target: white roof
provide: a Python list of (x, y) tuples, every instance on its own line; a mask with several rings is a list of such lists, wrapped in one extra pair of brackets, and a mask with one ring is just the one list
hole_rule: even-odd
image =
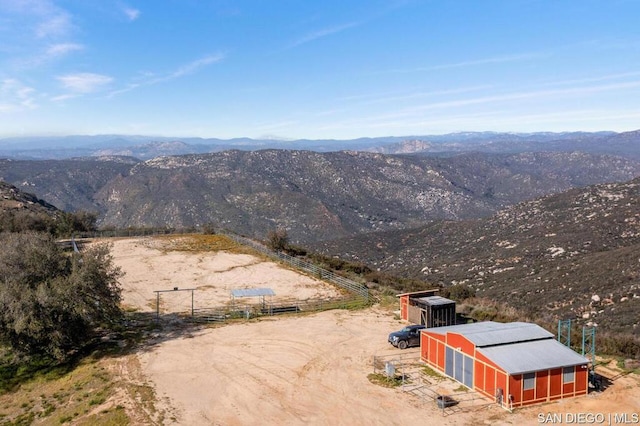
[(439, 296), (428, 296), (426, 297), (422, 297), (413, 299), (424, 303), (425, 303), (431, 306), (439, 305), (454, 304), (456, 303), (452, 300)]
[(480, 322), (449, 326), (429, 328), (425, 331), (432, 333), (437, 333), (443, 335), (447, 333), (456, 333), (461, 335), (470, 341), (477, 347), (482, 347), (552, 338), (553, 334), (545, 330), (536, 324), (523, 322), (502, 323), (490, 321)]
[(244, 289), (232, 289), (231, 292), (234, 297), (247, 297), (268, 296), (274, 296), (275, 292), (269, 288), (246, 288)]
[(539, 341), (533, 341), (480, 348), (476, 350), (494, 362), (510, 375), (578, 365), (588, 364), (589, 360), (552, 338)]

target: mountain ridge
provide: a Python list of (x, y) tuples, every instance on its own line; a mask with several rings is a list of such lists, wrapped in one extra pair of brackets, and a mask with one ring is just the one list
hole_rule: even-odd
[(249, 151), (234, 150), (216, 153), (158, 157), (144, 161), (122, 156), (93, 157), (64, 160), (0, 160), (0, 178), (38, 196), (67, 211), (85, 210), (97, 213), (99, 226), (130, 227), (199, 227), (208, 224), (258, 238), (277, 228), (285, 228), (293, 242), (303, 244), (377, 231), (410, 228), (441, 219), (458, 220), (489, 216), (508, 205), (575, 187), (604, 182), (626, 181), (640, 174), (640, 162), (617, 157), (579, 153), (530, 153), (508, 154), (467, 153), (437, 157), (421, 155), (391, 155), (358, 151), (319, 152), (292, 150), (271, 150)]
[[(462, 132), (439, 135), (420, 135), (368, 137), (347, 140), (325, 139), (265, 139), (237, 138), (226, 139), (212, 138), (148, 136), (138, 135), (77, 135), (49, 137), (17, 137), (0, 139), (0, 157), (16, 159), (65, 159), (75, 157), (100, 156), (106, 154), (124, 154), (144, 160), (163, 155), (178, 155), (217, 152), (234, 149), (249, 150), (282, 149), (308, 150), (322, 152), (353, 150), (391, 154), (420, 152), (433, 154), (469, 152), (503, 152), (519, 153), (529, 151), (578, 151), (626, 156), (630, 158), (640, 159), (640, 130), (625, 132), (536, 132), (532, 133), (494, 132)], [(171, 149), (167, 150), (167, 144), (172, 144)]]

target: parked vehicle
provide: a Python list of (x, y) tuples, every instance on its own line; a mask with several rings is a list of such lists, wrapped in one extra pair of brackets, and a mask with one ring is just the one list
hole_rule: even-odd
[(409, 325), (398, 331), (390, 333), (388, 337), (388, 340), (390, 344), (401, 349), (420, 345), (420, 330), (427, 328), (423, 325)]

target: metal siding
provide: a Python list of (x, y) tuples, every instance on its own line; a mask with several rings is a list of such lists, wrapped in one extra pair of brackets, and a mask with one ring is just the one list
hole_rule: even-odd
[(427, 334), (433, 338), (443, 342), (447, 341), (446, 340), (446, 335), (437, 332), (437, 328), (427, 328), (422, 331), (422, 332)]
[(492, 361), (509, 374), (518, 374), (528, 372), (532, 372), (566, 366), (582, 365), (588, 362), (588, 360), (560, 343), (554, 339), (545, 339), (545, 340), (517, 343), (510, 344), (485, 348), (478, 348), (477, 352), (482, 354)]
[(463, 336), (459, 334), (455, 333), (447, 333), (446, 340), (447, 344), (455, 348), (459, 348), (463, 352), (468, 355), (473, 356), (475, 347), (472, 343)]
[(474, 389), (484, 389), (485, 383), (485, 367), (483, 363), (474, 360), (474, 373), (475, 371), (474, 380)]
[(490, 321), (485, 321), (476, 323), (439, 327), (433, 330), (441, 334), (456, 333), (463, 336), (475, 345), (479, 347), (534, 340), (554, 337), (554, 335), (536, 324), (520, 322), (501, 323)]
[(496, 389), (501, 388), (503, 391), (503, 403), (507, 402), (506, 397), (507, 399), (508, 395), (509, 390), (507, 386), (507, 375), (504, 373), (500, 371), (496, 371)]
[(536, 382), (535, 386), (536, 394), (536, 398), (546, 398), (548, 395), (548, 390), (549, 382), (548, 384), (549, 374), (549, 370), (545, 371), (538, 371), (536, 374)]
[(583, 366), (576, 366), (576, 372), (575, 379), (576, 383), (575, 392), (578, 393), (585, 393), (588, 389), (588, 371), (587, 364)]
[(550, 388), (549, 397), (561, 396), (562, 391), (562, 369), (560, 368), (551, 370), (550, 375), (550, 383), (549, 390)]
[(450, 377), (454, 377), (454, 350), (450, 347), (445, 347), (445, 366), (444, 370), (446, 375)]
[(491, 366), (496, 369), (499, 369), (499, 367), (493, 362), (488, 358), (479, 352), (476, 351), (475, 356), (476, 359), (483, 362), (484, 363)]
[(445, 344), (442, 342), (437, 341), (437, 364), (440, 369), (443, 370), (445, 369), (445, 359), (446, 361), (445, 354)]
[(408, 321), (408, 297), (410, 296), (401, 296), (400, 299), (401, 314), (401, 318), (406, 321)]
[(487, 365), (485, 368), (485, 381), (484, 390), (491, 395), (495, 395), (497, 387), (496, 384), (496, 369)]
[(562, 389), (562, 395), (564, 396), (571, 395), (573, 394), (575, 385), (574, 382), (570, 382), (572, 383), (563, 384)]
[(464, 357), (463, 377), (463, 381), (464, 385), (473, 390), (473, 381), (474, 363), (471, 357), (465, 355)]
[(420, 303), (433, 306), (438, 305), (443, 305), (454, 304), (456, 303), (452, 300), (439, 296), (430, 296), (426, 297), (414, 298), (415, 301), (419, 301)]
[(437, 357), (438, 341), (432, 338), (429, 338), (429, 346), (428, 350), (429, 354), (429, 359), (435, 364), (437, 364)]
[(509, 395), (511, 396), (513, 404), (519, 404), (522, 400), (522, 384), (521, 375), (514, 376), (509, 376)]
[(454, 354), (454, 379), (462, 383), (463, 381), (463, 355), (461, 352), (455, 351)]
[(429, 358), (429, 343), (431, 339), (428, 335), (421, 333), (420, 334), (420, 348), (421, 360), (426, 362)]

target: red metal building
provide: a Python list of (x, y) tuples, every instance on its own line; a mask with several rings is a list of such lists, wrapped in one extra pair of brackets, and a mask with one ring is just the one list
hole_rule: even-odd
[(556, 341), (552, 334), (535, 324), (521, 322), (501, 323), (489, 321), (424, 329), (421, 334), (421, 359), (435, 369), (460, 382), (466, 386), (487, 396), (507, 407), (516, 407), (588, 394), (588, 366), (589, 360)]

